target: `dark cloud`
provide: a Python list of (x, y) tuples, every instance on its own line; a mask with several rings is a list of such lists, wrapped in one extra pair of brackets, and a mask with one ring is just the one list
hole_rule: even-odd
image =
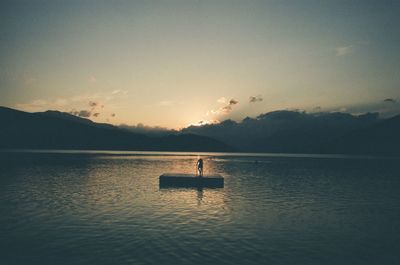
[(316, 111), (318, 111), (322, 110), (322, 107), (321, 106), (317, 106), (313, 109)]
[(229, 101), (229, 105), (235, 105), (239, 103), (240, 102), (234, 99), (232, 99)]
[(70, 112), (70, 114), (81, 117), (86, 118), (90, 117), (91, 116), (91, 112), (87, 110), (82, 110), (78, 111), (74, 110)]
[(79, 110), (78, 116), (80, 117), (84, 117), (86, 118), (91, 116), (91, 112), (86, 110), (81, 110), (80, 112)]
[(399, 100), (392, 98), (387, 98), (378, 101), (348, 106), (346, 108), (328, 109), (326, 110), (329, 111), (345, 111), (350, 113), (357, 114), (369, 112), (379, 112), (380, 116), (381, 117), (386, 118), (394, 116), (400, 114), (400, 107)]
[(260, 102), (264, 100), (263, 99), (261, 96), (250, 96), (249, 98), (249, 102), (252, 103)]
[(396, 103), (396, 100), (392, 98), (387, 98), (383, 100), (384, 102), (391, 103)]
[(90, 101), (89, 104), (90, 107), (94, 108), (99, 105), (97, 104), (99, 103), (92, 101)]
[(101, 114), (99, 113), (94, 113), (93, 116), (95, 117), (97, 117)]
[(225, 106), (222, 108), (222, 112), (227, 113), (231, 112), (232, 110), (232, 106), (230, 105), (226, 105), (228, 106)]
[(220, 113), (227, 114), (231, 112), (233, 108), (233, 105), (235, 105), (239, 103), (240, 102), (235, 99), (231, 99), (228, 104), (228, 105), (225, 106), (221, 108), (216, 112), (214, 113)]

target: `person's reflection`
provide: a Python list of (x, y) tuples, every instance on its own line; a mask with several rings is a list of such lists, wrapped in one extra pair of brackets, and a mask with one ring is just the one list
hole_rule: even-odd
[(203, 198), (203, 189), (202, 187), (198, 187), (197, 190), (197, 199), (198, 205), (201, 205)]

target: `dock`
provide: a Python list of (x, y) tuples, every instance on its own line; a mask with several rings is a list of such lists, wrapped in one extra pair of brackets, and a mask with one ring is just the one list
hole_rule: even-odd
[(160, 187), (182, 187), (213, 188), (224, 188), (224, 179), (221, 175), (217, 174), (212, 175), (206, 174), (200, 177), (194, 174), (172, 173), (163, 173), (159, 178), (159, 183)]

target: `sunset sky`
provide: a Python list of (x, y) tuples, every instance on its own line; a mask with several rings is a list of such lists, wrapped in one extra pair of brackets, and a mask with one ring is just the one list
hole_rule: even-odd
[(309, 111), (345, 111), (357, 114), (368, 111), (380, 111), (384, 115), (400, 113), (400, 1), (185, 1), (0, 1), (0, 105), (27, 111), (59, 110), (90, 118), (94, 121), (133, 125), (141, 123), (151, 126), (178, 128), (202, 122), (222, 121), (229, 118), (237, 120), (279, 109), (297, 109)]

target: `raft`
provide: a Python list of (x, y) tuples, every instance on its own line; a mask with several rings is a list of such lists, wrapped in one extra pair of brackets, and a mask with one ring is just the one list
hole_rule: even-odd
[(160, 187), (188, 187), (207, 188), (205, 187), (212, 188), (224, 188), (224, 179), (221, 175), (217, 174), (212, 175), (206, 174), (200, 177), (194, 174), (172, 173), (163, 173), (159, 178), (159, 183)]

